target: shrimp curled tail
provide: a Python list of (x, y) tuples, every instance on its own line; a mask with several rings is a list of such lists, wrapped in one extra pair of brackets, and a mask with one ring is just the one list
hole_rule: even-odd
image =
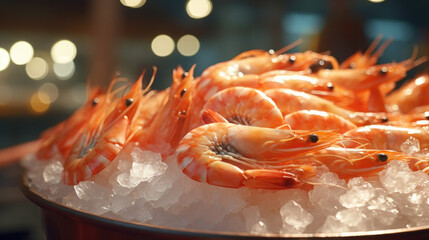
[(342, 135), (333, 132), (325, 131), (312, 132), (308, 131), (295, 131), (284, 129), (277, 129), (239, 125), (228, 123), (211, 123), (194, 129), (183, 138), (176, 149), (178, 165), (186, 175), (196, 181), (224, 187), (237, 188), (242, 187), (272, 189), (284, 189), (303, 186), (308, 178), (314, 175), (314, 170), (312, 164), (304, 164), (296, 165), (287, 163), (284, 159), (301, 155), (328, 147), (340, 141)]

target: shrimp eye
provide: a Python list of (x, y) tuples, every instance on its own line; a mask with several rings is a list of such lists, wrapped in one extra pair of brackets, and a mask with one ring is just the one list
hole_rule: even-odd
[(179, 115), (184, 116), (188, 113), (187, 112), (186, 110), (183, 110), (179, 112)]
[(292, 178), (285, 178), (283, 181), (282, 185), (287, 187), (291, 187), (295, 186), (297, 182), (296, 179)]
[(333, 67), (331, 63), (326, 61), (322, 59), (320, 59), (313, 63), (310, 67), (311, 72), (314, 73), (315, 73), (322, 69), (333, 69)]
[(385, 123), (386, 122), (388, 122), (388, 118), (385, 116), (383, 116), (381, 120), (381, 121)]
[(428, 120), (429, 120), (429, 111), (427, 111), (424, 113), (424, 117)]
[(182, 78), (186, 78), (184, 77), (188, 76), (188, 72), (185, 72), (182, 74)]
[(387, 155), (383, 153), (378, 153), (380, 154), (377, 154), (378, 159), (382, 162), (386, 162), (388, 160), (388, 156)]
[(134, 101), (132, 98), (128, 98), (125, 100), (125, 104), (127, 107), (131, 105)]
[(94, 98), (92, 101), (92, 106), (94, 106), (98, 104), (99, 103), (99, 99), (98, 98)]
[(267, 52), (271, 55), (274, 55), (275, 53), (276, 52), (272, 49), (271, 49)]
[(319, 137), (315, 134), (310, 134), (308, 137), (309, 141), (313, 143), (315, 143), (319, 141)]
[(356, 63), (352, 62), (349, 66), (350, 69), (355, 69), (356, 67)]
[(180, 97), (184, 97), (183, 96), (186, 92), (188, 90), (184, 89), (180, 92)]
[(381, 74), (379, 75), (386, 75), (387, 73), (387, 68), (386, 67), (382, 67), (379, 73)]
[(333, 91), (334, 90), (334, 86), (330, 81), (329, 83), (328, 81), (327, 86), (330, 91)]
[(293, 56), (290, 56), (288, 60), (289, 62), (289, 63), (293, 64), (296, 60), (296, 56), (292, 55)]

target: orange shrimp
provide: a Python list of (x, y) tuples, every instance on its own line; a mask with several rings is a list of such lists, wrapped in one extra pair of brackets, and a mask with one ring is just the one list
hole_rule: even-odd
[(350, 68), (351, 69), (357, 69), (366, 68), (372, 66), (376, 64), (379, 58), (383, 53), (384, 51), (392, 41), (392, 39), (389, 39), (385, 41), (385, 42), (381, 44), (377, 51), (373, 52), (378, 44), (381, 40), (382, 36), (378, 36), (371, 44), (365, 53), (363, 53), (360, 51), (357, 52), (348, 58), (343, 62), (340, 64), (339, 68), (344, 69)]
[(232, 87), (223, 90), (212, 96), (206, 103), (203, 108), (203, 110), (208, 109), (218, 113), (231, 123), (263, 127), (270, 127), (274, 128), (283, 124), (283, 118), (282, 114), (273, 101), (262, 92), (255, 89), (243, 87)]
[(102, 102), (106, 101), (106, 97), (99, 88), (94, 88), (90, 93), (86, 103), (67, 119), (42, 133), (41, 138), (41, 145), (36, 155), (38, 159), (45, 160), (51, 159), (59, 155), (63, 161), (67, 156), (73, 144), (77, 139), (84, 128), (89, 116), (97, 112), (101, 108)]
[(168, 96), (165, 102), (154, 117), (149, 126), (136, 134), (135, 138), (138, 145), (142, 148), (161, 153), (163, 157), (170, 155), (174, 150), (181, 138), (189, 131), (190, 121), (189, 117), (190, 113), (190, 106), (192, 95), (194, 91), (194, 79), (193, 75), (195, 67), (195, 64), (187, 73), (180, 67), (173, 71), (173, 82), (171, 87), (167, 91)]
[(126, 142), (133, 134), (134, 127), (133, 123), (137, 116), (141, 101), (141, 97), (143, 93), (142, 88), (142, 76), (136, 82), (128, 93), (118, 100), (112, 102), (109, 106), (105, 106), (91, 116), (85, 130), (76, 141), (71, 150), (69, 155), (65, 161), (62, 177), (64, 183), (70, 185), (78, 184), (81, 181), (89, 179), (102, 170), (112, 161), (123, 147)]
[(214, 185), (233, 188), (241, 187), (275, 189), (282, 189), (296, 187), (302, 185), (306, 179), (313, 175), (313, 167), (309, 165), (284, 164), (279, 170), (278, 166), (274, 170), (275, 164), (269, 164), (269, 161), (280, 161), (286, 158), (301, 155), (328, 147), (340, 141), (342, 135), (328, 131), (297, 131), (239, 125), (228, 123), (211, 123), (196, 128), (189, 132), (181, 141), (176, 149), (178, 166), (187, 176), (197, 181)]
[[(429, 104), (429, 99), (427, 96), (429, 96), (429, 74), (427, 73), (417, 77), (413, 79), (397, 90), (393, 92), (386, 97), (386, 102), (393, 111), (399, 111), (405, 114), (410, 112), (416, 107)], [(427, 97), (421, 97), (425, 96)]]
[(350, 121), (336, 114), (323, 111), (311, 110), (300, 110), (286, 115), (284, 118), (284, 123), (289, 125), (293, 129), (298, 130), (334, 130), (340, 133), (344, 133), (352, 129), (358, 128), (357, 126)]
[(402, 152), (401, 145), (410, 138), (414, 138), (418, 140), (420, 149), (429, 148), (429, 136), (428, 131), (420, 128), (413, 128), (401, 127), (385, 125), (368, 125), (351, 130), (345, 133), (346, 137), (347, 136), (353, 137), (353, 141), (346, 140), (344, 143), (346, 147), (358, 147), (363, 145), (367, 148), (392, 150)]
[(273, 100), (284, 115), (300, 110), (316, 110), (330, 112), (338, 115), (350, 121), (356, 125), (359, 126), (370, 124), (373, 124), (385, 122), (388, 120), (385, 113), (377, 113), (355, 112), (344, 109), (337, 106), (332, 102), (307, 93), (299, 92), (288, 89), (272, 89), (265, 91), (265, 94)]
[(261, 75), (260, 78), (260, 83), (259, 90), (266, 90), (276, 88), (285, 88), (292, 89), (298, 91), (302, 91), (307, 93), (311, 93), (317, 91), (328, 92), (332, 92), (334, 89), (334, 85), (330, 82), (323, 79), (318, 78), (310, 76), (302, 75), (292, 71), (272, 71)]

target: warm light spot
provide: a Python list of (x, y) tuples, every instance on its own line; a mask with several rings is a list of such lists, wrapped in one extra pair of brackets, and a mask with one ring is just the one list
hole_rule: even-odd
[(29, 62), (33, 57), (34, 52), (33, 48), (31, 44), (25, 41), (19, 41), (12, 45), (12, 46), (10, 50), (10, 57), (13, 62), (18, 65), (23, 65)]
[(386, 1), (384, 0), (369, 0), (370, 2), (375, 3), (380, 3)]
[(53, 69), (56, 76), (61, 80), (65, 80), (69, 79), (74, 75), (75, 69), (75, 65), (73, 61), (69, 62), (64, 64), (56, 63), (53, 64)]
[(426, 81), (426, 77), (422, 76), (418, 78), (415, 80), (415, 83), (417, 86), (425, 83)]
[(0, 48), (0, 71), (1, 71), (7, 68), (10, 62), (9, 54), (8, 54), (7, 50), (3, 49), (4, 48)]
[[(42, 113), (49, 109), (50, 104), (47, 104), (43, 102), (42, 103), (42, 99), (48, 99), (49, 97), (48, 95), (44, 93), (37, 92), (33, 94), (30, 101), (30, 105), (32, 110), (37, 113)], [(42, 98), (39, 97), (42, 96)]]
[(68, 40), (60, 40), (53, 45), (51, 49), (51, 56), (54, 61), (54, 62), (61, 63), (67, 63), (72, 61), (76, 57), (77, 51), (75, 44)]
[(209, 0), (190, 0), (187, 2), (186, 9), (186, 10), (189, 16), (193, 18), (198, 19), (203, 18), (209, 15), (212, 10), (212, 2)]
[(159, 35), (152, 40), (151, 47), (154, 54), (158, 56), (163, 57), (170, 55), (174, 50), (175, 46), (175, 44), (173, 40), (170, 36), (163, 34), (161, 35)]
[(143, 6), (146, 2), (146, 0), (120, 0), (120, 1), (124, 6), (132, 8), (138, 8)]
[(35, 80), (40, 80), (46, 77), (48, 73), (48, 66), (47, 62), (43, 59), (39, 57), (34, 57), (31, 61), (27, 63), (25, 68), (26, 70), (27, 75), (31, 78)]
[(183, 35), (178, 41), (177, 46), (178, 50), (182, 55), (187, 56), (191, 56), (195, 55), (198, 51), (200, 47), (200, 45), (199, 41), (195, 36), (191, 35)]
[(58, 97), (59, 92), (58, 88), (55, 84), (47, 82), (48, 83), (44, 83), (39, 89), (39, 93), (38, 91), (39, 97), (39, 98), (42, 103), (49, 104), (55, 101)]

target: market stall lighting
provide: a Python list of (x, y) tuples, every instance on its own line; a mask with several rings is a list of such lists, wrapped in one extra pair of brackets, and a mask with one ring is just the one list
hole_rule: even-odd
[(23, 65), (27, 63), (32, 59), (34, 54), (34, 50), (31, 44), (25, 41), (19, 41), (15, 43), (11, 46), (10, 53), (10, 57), (12, 61), (13, 62), (18, 65)]
[(31, 98), (30, 101), (30, 106), (33, 111), (37, 113), (42, 113), (48, 110), (50, 105), (50, 104), (45, 103), (41, 100), (43, 99), (47, 99), (50, 97), (45, 93), (41, 92), (37, 91), (39, 92), (34, 93)]
[(62, 63), (54, 63), (53, 66), (53, 70), (58, 79), (63, 80), (67, 80), (71, 78), (74, 74), (75, 70), (75, 65), (73, 61), (70, 62), (61, 64)]
[(50, 104), (55, 101), (58, 97), (59, 92), (58, 88), (55, 84), (48, 82), (40, 86), (39, 90), (38, 92), (40, 101), (45, 104)]
[(384, 0), (369, 0), (370, 2), (375, 3), (380, 3), (386, 1)]
[(177, 44), (177, 48), (180, 53), (185, 56), (191, 56), (195, 55), (198, 51), (200, 47), (200, 43), (198, 39), (195, 36), (191, 35), (184, 35), (178, 40)]
[(146, 0), (120, 0), (120, 1), (124, 6), (132, 8), (139, 8), (143, 6), (146, 2)]
[(0, 48), (0, 71), (2, 71), (8, 67), (10, 62), (10, 59), (8, 51), (2, 48)]
[(203, 18), (207, 16), (211, 13), (212, 9), (212, 2), (209, 0), (189, 0), (186, 5), (186, 11), (188, 15), (192, 18), (197, 19)]
[(39, 57), (34, 57), (27, 63), (25, 68), (26, 70), (27, 75), (34, 80), (40, 80), (46, 77), (48, 73), (48, 66), (47, 62), (43, 59)]
[(162, 57), (168, 56), (169, 55), (174, 51), (175, 45), (174, 40), (169, 36), (164, 34), (160, 34), (162, 35), (159, 35), (153, 39), (151, 44), (151, 48), (155, 55)]
[(77, 51), (76, 47), (74, 43), (68, 40), (60, 40), (53, 45), (51, 49), (51, 56), (55, 63), (67, 63), (73, 61), (76, 56), (77, 52)]

